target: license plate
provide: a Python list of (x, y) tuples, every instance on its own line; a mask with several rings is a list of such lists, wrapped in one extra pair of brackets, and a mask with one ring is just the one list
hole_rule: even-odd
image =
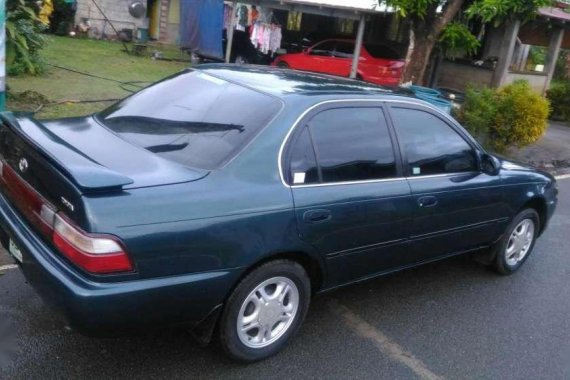
[(9, 251), (12, 256), (18, 261), (21, 263), (23, 262), (23, 256), (21, 251), (20, 250), (12, 240), (10, 238), (9, 245)]

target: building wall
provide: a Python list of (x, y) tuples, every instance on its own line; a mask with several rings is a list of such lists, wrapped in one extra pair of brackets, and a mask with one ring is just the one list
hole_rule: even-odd
[(466, 64), (448, 61), (444, 61), (441, 67), (438, 81), (436, 86), (464, 92), (469, 85), (478, 86), (476, 87), (490, 86), (493, 73), (493, 70), (488, 69)]
[(177, 44), (179, 41), (180, 8), (180, 0), (161, 0), (160, 13), (160, 35), (159, 40), (166, 43)]
[[(148, 22), (144, 17), (139, 19), (132, 17), (129, 13), (128, 8), (129, 4), (128, 2), (112, 0), (97, 0), (97, 3), (107, 17), (118, 31), (122, 29), (132, 29), (134, 34), (138, 27), (147, 27)], [(91, 0), (77, 0), (77, 10), (75, 18), (76, 25), (80, 23), (87, 18), (90, 22), (92, 30), (94, 36), (101, 38), (106, 35), (114, 39), (115, 33), (101, 12), (96, 7)]]
[(530, 84), (531, 88), (537, 92), (542, 94), (543, 92), (548, 78), (546, 74), (540, 73), (525, 73), (509, 72), (507, 75), (506, 83), (511, 83), (518, 80), (526, 80)]

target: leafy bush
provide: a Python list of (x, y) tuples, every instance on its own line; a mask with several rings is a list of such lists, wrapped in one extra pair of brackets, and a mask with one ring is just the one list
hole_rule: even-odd
[(550, 89), (547, 92), (547, 97), (551, 103), (552, 111), (552, 117), (553, 119), (570, 121), (570, 81), (566, 80), (566, 81), (553, 82)]
[(467, 26), (458, 22), (452, 22), (446, 26), (443, 30), (439, 40), (447, 57), (451, 59), (461, 56), (469, 56), (473, 55), (477, 52), (481, 45), (478, 39), (472, 34)]
[(543, 136), (548, 126), (548, 118), (550, 111), (550, 106), (548, 101), (539, 94), (533, 91), (527, 81), (518, 81), (497, 91), (499, 99), (498, 98), (497, 117), (491, 131), (492, 143), (497, 151), (504, 151), (508, 146), (513, 145), (520, 147), (534, 143)]
[(41, 34), (45, 29), (45, 25), (40, 22), (34, 10), (26, 5), (25, 0), (7, 0), (7, 7), (6, 34), (7, 35), (6, 48), (6, 60), (9, 75), (16, 75), (26, 73), (34, 75), (41, 74), (45, 69), (44, 62), (39, 53), (46, 43), (46, 37)]
[(462, 113), (461, 118), (467, 129), (486, 146), (495, 152), (503, 152), (510, 146), (521, 147), (536, 142), (546, 131), (550, 106), (547, 100), (532, 90), (527, 81), (519, 81), (497, 90), (489, 89), (483, 89), (479, 90), (471, 89), (466, 93), (466, 99)]
[(497, 112), (496, 91), (490, 88), (477, 89), (473, 88), (469, 88), (466, 93), (465, 102), (459, 118), (464, 123), (474, 137), (475, 136), (482, 143), (486, 146), (486, 138), (488, 137), (490, 125), (493, 125)]

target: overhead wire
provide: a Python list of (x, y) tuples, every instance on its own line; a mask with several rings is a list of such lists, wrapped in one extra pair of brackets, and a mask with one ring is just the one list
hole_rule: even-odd
[[(121, 89), (127, 92), (134, 93), (141, 89), (146, 88), (145, 84), (152, 83), (149, 81), (142, 81), (138, 80), (132, 81), (122, 81), (98, 75), (64, 66), (54, 64), (49, 62), (46, 64), (58, 69), (68, 71), (77, 74), (96, 79), (117, 83)], [(55, 102), (40, 104), (32, 113), (36, 113), (42, 110), (43, 107), (69, 103), (77, 104), (82, 103), (90, 103), (109, 102), (122, 100), (119, 98), (112, 98), (110, 99), (99, 99), (77, 100), (66, 100)]]

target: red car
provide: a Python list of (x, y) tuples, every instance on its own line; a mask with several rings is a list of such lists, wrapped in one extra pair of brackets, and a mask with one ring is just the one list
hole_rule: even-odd
[[(288, 54), (280, 56), (273, 62), (273, 66), (286, 67), (301, 70), (325, 73), (339, 76), (348, 77), (350, 74), (355, 46), (355, 40), (325, 40), (300, 53)], [(405, 61), (392, 49), (383, 45), (363, 44), (358, 70), (358, 78), (364, 81), (382, 85), (395, 86), (399, 84)]]

